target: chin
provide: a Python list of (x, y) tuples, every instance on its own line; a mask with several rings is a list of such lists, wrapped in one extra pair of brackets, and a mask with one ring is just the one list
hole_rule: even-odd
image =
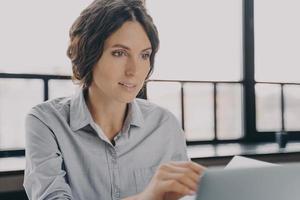
[(136, 97), (137, 96), (121, 96), (118, 98), (120, 102), (125, 103), (129, 103), (133, 101)]

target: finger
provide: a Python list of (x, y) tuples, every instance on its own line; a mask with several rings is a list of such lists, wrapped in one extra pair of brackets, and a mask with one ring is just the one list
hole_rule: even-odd
[(191, 169), (187, 167), (182, 166), (180, 167), (175, 165), (169, 164), (165, 164), (160, 168), (163, 172), (161, 176), (161, 177), (163, 180), (167, 180), (174, 176), (174, 174), (177, 176), (185, 176), (185, 177), (190, 179), (196, 184), (198, 183), (199, 179), (199, 174), (198, 174), (194, 171)]
[(198, 181), (192, 178), (185, 174), (181, 173), (170, 173), (169, 175), (169, 179), (178, 181), (180, 183), (183, 185), (184, 185), (190, 189), (190, 190), (195, 191), (197, 190), (198, 186)]
[[(175, 166), (179, 168), (184, 169), (183, 171), (186, 171), (186, 172), (188, 176), (189, 175), (192, 178), (197, 182), (198, 182), (200, 177), (203, 173), (206, 168), (194, 162), (174, 162), (170, 163), (170, 165)], [(177, 171), (180, 171), (178, 168)], [(191, 170), (189, 171), (188, 171), (185, 170)]]
[(186, 186), (175, 180), (168, 180), (170, 181), (165, 181), (162, 185), (163, 188), (165, 192), (173, 192), (183, 195), (191, 195), (195, 194), (195, 192)]
[(204, 166), (198, 164), (198, 163), (191, 161), (187, 161), (183, 162), (179, 161), (180, 162), (171, 162), (170, 164), (174, 165), (179, 167), (190, 168), (195, 171), (195, 172), (200, 173), (206, 169)]
[(189, 162), (171, 162), (170, 164), (175, 166), (182, 167), (186, 168), (186, 167), (191, 169), (197, 173), (199, 174), (203, 174), (202, 173), (206, 168), (203, 166), (198, 164), (198, 163), (191, 161), (187, 161)]

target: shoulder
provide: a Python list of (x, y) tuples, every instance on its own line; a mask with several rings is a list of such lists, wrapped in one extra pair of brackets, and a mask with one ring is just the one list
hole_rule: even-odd
[(145, 120), (151, 120), (155, 119), (161, 121), (159, 122), (164, 123), (179, 124), (179, 122), (175, 115), (167, 109), (156, 104), (143, 99), (136, 99), (136, 101), (142, 113)]
[(152, 136), (156, 136), (158, 141), (162, 141), (169, 149), (172, 153), (172, 160), (188, 160), (186, 150), (186, 144), (185, 135), (180, 122), (176, 116), (171, 112), (169, 110), (146, 100), (142, 100), (138, 99), (137, 102), (140, 108), (145, 120), (145, 127), (149, 128), (150, 132), (149, 132)]
[(63, 119), (68, 121), (69, 117), (70, 109), (70, 103), (71, 97), (59, 97), (61, 98), (57, 98), (46, 101), (35, 106), (29, 111), (28, 116), (31, 115), (32, 115), (44, 122), (50, 121), (54, 119), (54, 118), (58, 118)]

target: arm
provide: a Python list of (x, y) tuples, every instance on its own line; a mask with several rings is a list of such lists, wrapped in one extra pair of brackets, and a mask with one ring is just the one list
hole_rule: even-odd
[(143, 192), (134, 196), (128, 197), (122, 200), (177, 200), (187, 195), (194, 195), (197, 189), (200, 178), (205, 169), (204, 167), (194, 162), (188, 161), (190, 162), (172, 162), (161, 165), (156, 172), (148, 186), (147, 186)]
[(172, 145), (170, 147), (172, 150), (172, 162), (167, 163), (160, 165), (149, 184), (143, 192), (134, 196), (126, 198), (122, 200), (177, 200), (187, 195), (194, 195), (198, 187), (199, 179), (206, 168), (194, 162), (188, 161), (190, 160), (187, 155), (186, 142), (185, 138), (184, 133), (180, 125), (175, 116), (174, 116), (170, 112), (169, 119), (164, 122), (171, 134)]
[(171, 113), (170, 114), (169, 124), (169, 129), (173, 135), (172, 134), (171, 140), (172, 138), (173, 147), (172, 145), (173, 153), (172, 160), (175, 161), (190, 161), (190, 159), (187, 154), (187, 148), (185, 134), (179, 122), (175, 116)]
[(36, 117), (32, 115), (28, 115), (26, 119), (26, 143), (25, 147), (26, 153), (26, 165), (24, 179), (24, 187), (29, 198), (33, 200), (38, 199), (61, 199), (68, 200), (72, 199), (71, 190), (65, 179), (66, 172), (62, 169), (63, 159), (60, 151), (57, 144), (55, 136), (52, 132), (50, 128)]

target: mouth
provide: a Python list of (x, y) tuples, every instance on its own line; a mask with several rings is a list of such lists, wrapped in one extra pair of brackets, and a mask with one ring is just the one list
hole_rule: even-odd
[(130, 91), (135, 90), (135, 88), (138, 86), (136, 84), (125, 82), (119, 82), (119, 85), (123, 86), (125, 88)]

